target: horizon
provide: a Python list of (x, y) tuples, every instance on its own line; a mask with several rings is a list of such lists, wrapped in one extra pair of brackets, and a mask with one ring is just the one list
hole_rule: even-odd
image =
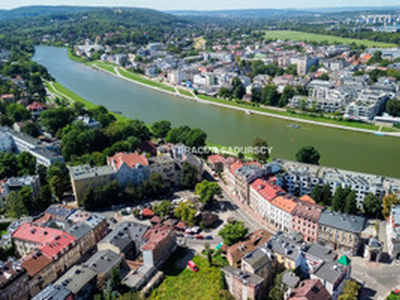
[[(287, 10), (306, 10), (341, 9), (345, 10), (364, 9), (372, 9), (376, 8), (383, 9), (397, 7), (399, 5), (393, 5), (390, 0), (383, 0), (379, 4), (374, 0), (370, 0), (364, 1), (354, 0), (350, 2), (345, 0), (334, 1), (332, 4), (330, 0), (326, 1), (326, 5), (314, 5), (312, 0), (302, 0), (303, 4), (300, 6), (297, 1), (289, 0), (286, 5), (277, 5), (277, 1), (264, 6), (260, 1), (249, 0), (245, 6), (238, 0), (231, 0), (228, 5), (221, 4), (229, 1), (224, 0), (217, 4), (211, 0), (205, 0), (199, 8), (194, 1), (186, 1), (184, 5), (177, 6), (181, 0), (171, 0), (168, 4), (160, 3), (160, 0), (153, 1), (153, 3), (142, 4), (143, 1), (129, 1), (124, 0), (114, 1), (112, 5), (108, 4), (103, 1), (92, 0), (86, 1), (85, 5), (81, 5), (81, 1), (73, 0), (64, 1), (58, 0), (53, 1), (45, 0), (34, 1), (30, 0), (24, 0), (11, 3), (0, 3), (0, 10), (10, 10), (29, 7), (89, 7), (100, 8), (137, 8), (152, 9), (162, 11), (223, 11), (246, 10), (266, 10), (270, 9)], [(289, 5), (295, 1), (298, 5)]]

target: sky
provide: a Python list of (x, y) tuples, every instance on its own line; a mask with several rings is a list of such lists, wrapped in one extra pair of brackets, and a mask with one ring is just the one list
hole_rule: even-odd
[(0, 0), (0, 9), (10, 9), (23, 6), (42, 5), (54, 5), (52, 6), (63, 5), (90, 6), (120, 6), (143, 7), (161, 10), (209, 10), (232, 9), (261, 8), (267, 9), (270, 8), (311, 8), (334, 7), (351, 7), (360, 6), (364, 7), (369, 6), (393, 6), (397, 0), (284, 0), (286, 1), (278, 0), (146, 0), (148, 1), (140, 0), (63, 0)]

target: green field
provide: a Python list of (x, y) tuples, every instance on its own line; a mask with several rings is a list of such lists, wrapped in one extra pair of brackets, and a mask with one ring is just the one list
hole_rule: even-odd
[(175, 89), (162, 83), (156, 82), (152, 80), (146, 78), (142, 75), (138, 73), (136, 73), (129, 71), (124, 70), (126, 69), (119, 68), (119, 71), (121, 75), (129, 79), (140, 82), (141, 83), (155, 87), (163, 89), (170, 92), (175, 92)]
[(105, 70), (106, 71), (110, 72), (114, 74), (118, 74), (115, 72), (115, 68), (116, 66), (110, 63), (106, 62), (99, 61), (96, 61), (92, 62), (87, 62), (86, 65)]
[(220, 273), (220, 269), (217, 267), (209, 267), (207, 260), (199, 256), (195, 256), (193, 260), (199, 268), (199, 272), (194, 272), (188, 268), (183, 269), (177, 269), (174, 264), (178, 256), (177, 252), (165, 265), (168, 267), (164, 270), (165, 278), (161, 285), (154, 290), (148, 299), (155, 300), (173, 299), (180, 300), (209, 300), (220, 299), (221, 285), (222, 285)]
[(295, 114), (285, 111), (281, 111), (260, 107), (254, 107), (248, 104), (243, 104), (232, 101), (216, 98), (200, 94), (197, 96), (201, 99), (214, 102), (242, 108), (256, 111), (269, 113), (281, 116), (289, 117), (307, 120), (338, 125), (356, 128), (366, 129), (376, 131), (379, 129), (379, 126), (374, 125), (365, 123), (346, 121), (343, 121), (322, 117), (306, 115), (299, 115)]
[(179, 93), (182, 95), (186, 96), (193, 97), (193, 94), (191, 92), (181, 89), (178, 88)]
[(327, 42), (331, 44), (349, 44), (354, 43), (358, 45), (365, 45), (366, 47), (373, 48), (373, 47), (384, 48), (397, 47), (397, 45), (388, 43), (357, 39), (350, 38), (346, 38), (335, 36), (319, 34), (311, 33), (296, 31), (276, 30), (278, 31), (267, 31), (265, 37), (268, 39), (274, 39), (289, 40), (309, 42)]
[[(45, 82), (46, 86), (50, 92), (58, 96), (58, 97), (65, 98), (70, 101), (75, 102), (80, 102), (84, 105), (86, 109), (93, 109), (99, 106), (95, 104), (94, 104), (78, 95), (73, 92), (59, 83), (53, 81), (51, 85), (50, 82)], [(126, 117), (119, 114), (113, 113), (111, 112), (116, 118), (119, 121), (125, 121), (130, 119)]]

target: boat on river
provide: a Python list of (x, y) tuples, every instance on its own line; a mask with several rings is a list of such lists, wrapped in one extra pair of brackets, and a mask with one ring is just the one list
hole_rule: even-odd
[(299, 129), (300, 127), (300, 125), (291, 123), (286, 126), (290, 128)]

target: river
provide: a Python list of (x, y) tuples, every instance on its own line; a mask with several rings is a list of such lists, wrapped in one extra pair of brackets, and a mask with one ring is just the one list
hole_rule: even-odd
[(302, 124), (300, 129), (288, 128), (290, 122), (278, 119), (255, 115), (248, 115), (242, 112), (195, 102), (172, 96), (137, 85), (93, 69), (69, 59), (65, 48), (37, 46), (33, 60), (45, 66), (53, 77), (60, 83), (79, 95), (96, 104), (106, 106), (109, 110), (120, 111), (127, 117), (140, 119), (148, 123), (152, 123), (159, 120), (169, 120), (175, 125), (186, 125), (200, 128), (207, 132), (209, 142), (229, 146), (250, 146), (254, 137), (264, 137), (273, 148), (271, 156), (278, 158), (295, 159), (295, 155), (299, 148), (306, 145), (312, 145), (317, 148), (321, 155), (320, 163), (324, 165), (346, 169), (395, 177), (400, 177), (400, 138), (379, 136), (312, 125)]

